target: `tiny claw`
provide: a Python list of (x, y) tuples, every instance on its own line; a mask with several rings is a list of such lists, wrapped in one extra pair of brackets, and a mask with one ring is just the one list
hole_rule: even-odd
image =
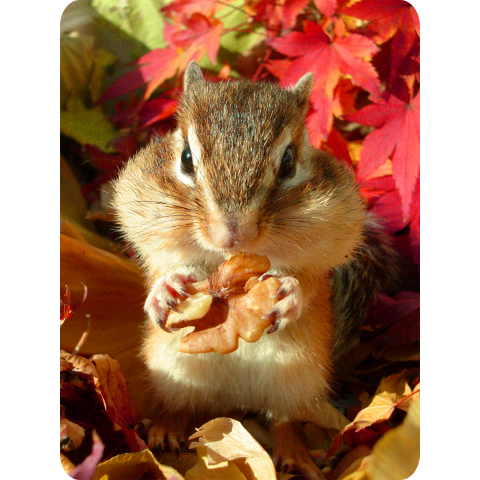
[(163, 454), (164, 450), (164, 446), (160, 444), (159, 444), (149, 449), (153, 450), (152, 451), (158, 455), (159, 455)]
[(267, 334), (269, 334), (273, 333), (278, 329), (281, 322), (281, 320), (280, 319), (276, 319), (272, 326), (267, 332)]
[(158, 324), (162, 329), (163, 330), (168, 333), (172, 333), (172, 329), (171, 331), (167, 326), (166, 328), (166, 315), (161, 315), (163, 316), (159, 318), (157, 322)]
[(269, 313), (261, 317), (261, 319), (275, 319), (278, 315), (278, 311), (276, 309), (272, 309)]
[(187, 297), (191, 297), (192, 295), (188, 293), (186, 289), (182, 289), (178, 292), (182, 295)]
[(148, 431), (152, 425), (152, 421), (148, 419), (144, 419), (140, 421), (135, 425), (134, 430), (140, 437), (144, 437), (148, 432)]
[(181, 313), (179, 309), (177, 307), (178, 303), (175, 301), (169, 301), (168, 303), (167, 301), (167, 306), (172, 310), (178, 313)]
[(272, 296), (272, 298), (277, 299), (281, 299), (285, 298), (288, 294), (287, 290), (285, 288), (281, 287), (277, 292), (276, 294)]
[(180, 459), (180, 449), (177, 445), (177, 447), (174, 448), (176, 449), (174, 449), (178, 459)]
[(281, 319), (277, 317), (279, 316), (279, 312), (277, 309), (273, 308), (268, 314), (261, 317), (261, 319), (268, 319), (272, 320), (272, 326), (267, 332), (267, 334), (271, 334), (277, 330), (281, 322)]

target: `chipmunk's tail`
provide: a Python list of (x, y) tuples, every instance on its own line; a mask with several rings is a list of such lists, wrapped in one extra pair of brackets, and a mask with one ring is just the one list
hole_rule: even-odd
[(347, 264), (337, 269), (332, 277), (332, 299), (335, 327), (334, 332), (333, 359), (336, 364), (340, 363), (341, 358), (353, 347), (359, 342), (360, 330), (369, 305), (377, 293), (383, 293), (392, 296), (398, 292), (403, 268), (399, 255), (392, 247), (389, 239), (378, 222), (373, 215), (369, 215), (365, 223), (363, 235), (363, 244), (358, 247), (355, 257)]

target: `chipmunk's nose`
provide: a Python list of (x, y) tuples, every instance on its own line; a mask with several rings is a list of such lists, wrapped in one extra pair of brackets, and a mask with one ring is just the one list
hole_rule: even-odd
[(243, 216), (231, 214), (225, 214), (221, 215), (216, 215), (209, 219), (208, 234), (213, 244), (217, 247), (225, 249), (241, 249), (247, 246), (253, 240), (257, 237), (258, 233), (256, 224)]

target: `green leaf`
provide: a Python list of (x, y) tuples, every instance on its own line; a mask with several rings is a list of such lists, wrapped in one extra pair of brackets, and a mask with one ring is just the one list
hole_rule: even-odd
[(88, 144), (96, 146), (106, 152), (115, 152), (115, 150), (108, 144), (119, 134), (108, 120), (102, 110), (101, 105), (91, 109), (87, 109), (79, 98), (75, 97), (71, 97), (67, 102), (67, 106), (66, 110), (61, 112), (60, 117), (60, 127), (61, 133), (70, 137), (83, 145)]
[[(234, 68), (238, 54), (243, 54), (265, 40), (264, 32), (267, 30), (259, 24), (255, 24), (245, 25), (249, 17), (244, 13), (243, 9), (245, 0), (236, 0), (219, 11), (213, 16), (222, 21), (225, 30), (239, 28), (238, 32), (233, 31), (221, 36), (220, 46), (217, 58), (217, 64), (213, 65), (207, 55), (203, 56), (198, 63), (202, 69), (212, 72), (219, 73), (224, 64), (227, 63), (232, 67), (230, 74), (233, 77), (242, 77)], [(249, 28), (251, 32), (242, 33), (242, 30)]]
[(166, 3), (162, 0), (92, 0), (91, 5), (97, 13), (99, 15), (122, 30), (122, 31), (139, 41), (149, 49), (160, 48), (164, 48), (163, 32), (164, 20), (159, 11), (161, 7)]
[[(247, 27), (255, 30), (250, 33), (246, 33), (230, 32), (223, 36), (219, 45), (232, 53), (242, 54), (251, 49), (267, 38), (263, 35), (267, 29), (259, 24), (252, 24)], [(223, 22), (225, 29), (229, 29), (236, 28), (244, 24), (248, 21), (249, 17), (244, 13), (243, 9), (245, 2), (244, 0), (237, 0), (218, 12), (215, 16)], [(231, 13), (226, 15), (229, 9)]]

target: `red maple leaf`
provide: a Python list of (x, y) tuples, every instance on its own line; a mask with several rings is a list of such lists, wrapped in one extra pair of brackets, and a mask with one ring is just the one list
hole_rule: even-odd
[(255, 22), (264, 23), (268, 30), (273, 31), (273, 35), (279, 35), (282, 29), (287, 30), (295, 26), (296, 20), (298, 15), (308, 4), (309, 0), (254, 0), (247, 2), (246, 7), (247, 11), (253, 13)]
[(176, 12), (190, 15), (197, 12), (200, 12), (208, 17), (212, 17), (214, 13), (226, 7), (226, 4), (230, 3), (233, 0), (224, 0), (220, 1), (216, 0), (175, 0), (168, 5), (162, 8), (161, 11), (167, 13)]
[(405, 220), (402, 214), (401, 205), (401, 200), (393, 179), (391, 175), (383, 177), (375, 178), (361, 183), (360, 191), (363, 197), (367, 199), (371, 210), (374, 214), (382, 220), (382, 224), (388, 234), (392, 235), (406, 227), (408, 224), (409, 219)]
[(301, 76), (308, 72), (313, 72), (315, 76), (315, 82), (311, 97), (311, 101), (316, 113), (318, 123), (317, 127), (323, 138), (327, 137), (333, 122), (333, 109), (337, 114), (341, 113), (340, 104), (334, 94), (337, 83), (345, 75), (350, 75), (352, 82), (370, 92), (376, 97), (381, 96), (380, 84), (376, 71), (366, 58), (378, 51), (378, 47), (371, 41), (363, 36), (356, 34), (331, 39), (323, 30), (321, 26), (310, 21), (306, 21), (304, 32), (293, 32), (281, 38), (276, 38), (271, 41), (273, 48), (290, 58), (295, 58), (283, 76), (280, 83), (285, 86), (294, 84)]
[[(375, 43), (380, 44), (385, 42), (393, 37), (391, 53), (391, 68), (392, 72), (398, 72), (400, 66), (411, 49), (415, 41), (419, 36), (420, 29), (419, 18), (417, 12), (411, 4), (402, 0), (364, 0), (349, 7), (340, 10), (340, 13), (369, 21), (368, 29), (366, 33)], [(396, 73), (392, 73), (395, 77)]]
[(403, 0), (363, 0), (349, 7), (341, 9), (338, 13), (345, 14), (357, 18), (369, 21), (369, 30), (375, 34), (375, 38), (378, 43), (383, 43), (393, 36), (397, 30), (403, 31), (408, 38), (413, 37), (410, 44), (409, 49), (413, 43), (415, 35), (419, 35), (420, 29), (419, 17), (413, 6), (409, 3)]
[[(177, 106), (177, 101), (167, 96), (160, 96), (160, 97), (148, 100), (139, 108), (135, 107), (120, 113), (109, 119), (114, 123), (125, 124), (131, 127), (135, 124), (139, 129), (170, 117), (174, 114)], [(130, 156), (136, 151), (135, 150), (126, 157)]]
[(419, 175), (420, 149), (420, 93), (408, 104), (391, 95), (386, 103), (370, 105), (353, 114), (345, 117), (349, 120), (365, 125), (378, 127), (367, 135), (363, 143), (358, 169), (359, 179), (363, 180), (376, 169), (385, 163), (389, 157), (392, 161), (392, 172), (394, 181), (401, 198), (403, 215), (406, 220), (410, 215), (410, 206), (416, 182)]
[(314, 0), (314, 2), (317, 7), (325, 16), (330, 17), (334, 14), (337, 7), (337, 0)]
[(420, 338), (420, 293), (409, 291), (401, 291), (393, 298), (380, 294), (377, 297), (375, 303), (368, 313), (365, 324), (371, 326), (376, 330), (383, 332), (370, 343), (373, 348), (372, 354), (374, 358), (382, 358), (396, 351), (405, 349), (405, 352), (417, 349)]
[[(216, 64), (216, 58), (220, 43), (220, 38), (223, 32), (223, 24), (218, 19), (205, 17), (202, 13), (194, 12), (191, 16), (179, 15), (175, 27), (165, 28), (165, 39), (174, 45), (186, 51), (185, 59), (181, 62), (186, 64), (193, 58), (199, 60), (206, 52), (212, 64)], [(179, 21), (187, 28), (181, 29)], [(181, 71), (183, 66), (180, 66)]]
[(417, 183), (412, 199), (411, 210), (412, 219), (410, 225), (409, 237), (410, 243), (412, 250), (414, 262), (418, 265), (420, 265), (420, 178), (419, 176)]
[(132, 64), (139, 67), (129, 72), (121, 77), (111, 85), (101, 97), (99, 103), (127, 94), (141, 87), (146, 84), (147, 86), (143, 96), (144, 100), (150, 97), (154, 90), (166, 80), (174, 76), (178, 68), (180, 60), (180, 56), (176, 46), (172, 45), (164, 49), (155, 49), (149, 52), (138, 59)]

